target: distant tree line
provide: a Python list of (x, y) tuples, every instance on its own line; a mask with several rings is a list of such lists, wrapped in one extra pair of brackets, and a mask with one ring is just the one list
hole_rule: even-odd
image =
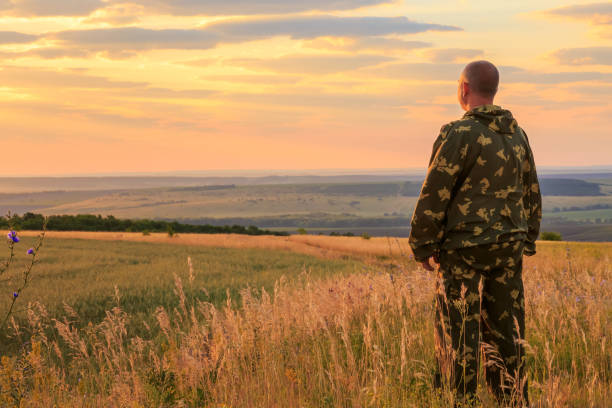
[[(173, 231), (173, 233), (199, 233), (212, 234), (227, 233), (251, 235), (274, 235), (285, 236), (289, 233), (265, 230), (253, 225), (247, 227), (240, 225), (225, 225), (221, 226), (184, 224), (174, 221), (168, 221), (144, 219), (119, 219), (111, 215), (107, 216), (84, 214), (86, 215), (57, 215), (49, 216), (46, 229), (52, 231), (96, 231), (119, 232), (164, 232)], [(42, 230), (44, 221), (44, 215), (29, 212), (22, 215), (11, 215), (10, 218), (0, 216), (0, 228), (8, 228), (9, 224), (16, 230)]]
[(226, 224), (238, 224), (243, 225), (256, 224), (266, 228), (293, 227), (298, 228), (350, 228), (373, 227), (386, 227), (409, 226), (412, 217), (406, 216), (362, 217), (347, 213), (339, 214), (313, 213), (309, 214), (278, 216), (246, 217), (216, 218), (182, 218), (181, 222), (194, 225), (205, 224), (215, 225)]

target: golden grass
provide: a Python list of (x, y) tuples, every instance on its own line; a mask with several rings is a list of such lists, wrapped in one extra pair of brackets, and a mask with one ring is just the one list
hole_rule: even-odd
[[(31, 283), (19, 296), (15, 316), (20, 322), (26, 319), (25, 310), (29, 301), (38, 301), (44, 304), (51, 317), (61, 318), (64, 313), (63, 302), (68, 303), (78, 312), (81, 322), (97, 323), (103, 319), (107, 310), (117, 305), (130, 315), (129, 330), (156, 322), (152, 315), (157, 306), (172, 307), (178, 303), (173, 293), (174, 282), (173, 273), (184, 271), (189, 257), (195, 271), (193, 289), (186, 291), (188, 296), (197, 296), (218, 306), (224, 303), (228, 287), (237, 306), (240, 300), (239, 291), (247, 287), (272, 289), (275, 283), (282, 275), (291, 280), (305, 270), (314, 278), (338, 274), (354, 273), (363, 269), (363, 263), (354, 259), (330, 259), (281, 250), (258, 248), (223, 248), (193, 245), (172, 245), (163, 243), (76, 239), (47, 238), (39, 255), (40, 263), (35, 266)], [(11, 293), (22, 280), (21, 267), (31, 256), (26, 255), (26, 249), (33, 245), (33, 237), (22, 237), (10, 273), (2, 276), (2, 286)], [(0, 316), (7, 310), (13, 297), (0, 295)], [(6, 337), (4, 331), (0, 329), (0, 350), (13, 344)], [(115, 289), (120, 292), (120, 302), (115, 301)]]
[[(155, 314), (161, 335), (136, 337), (125, 328), (129, 316), (118, 308), (108, 311), (105, 321), (77, 330), (73, 322), (79, 318), (68, 307), (65, 319), (49, 320), (43, 305), (36, 305), (30, 312), (28, 325), (11, 329), (24, 346), (19, 356), (3, 356), (0, 368), (0, 401), (2, 406), (214, 407), (449, 407), (453, 394), (433, 389), (433, 275), (423, 271), (405, 256), (394, 256), (386, 266), (372, 265), (368, 272), (313, 280), (306, 275), (290, 283), (281, 278), (272, 292), (256, 297), (247, 289), (242, 292), (242, 305), (235, 308), (229, 300), (224, 308), (186, 297), (183, 287), (191, 285), (188, 269), (174, 279), (178, 306), (172, 310), (158, 308)], [(536, 407), (606, 407), (612, 397), (612, 290), (610, 264), (611, 244), (541, 243), (538, 255), (526, 259), (524, 274), (526, 292), (528, 369), (532, 402)], [(283, 244), (267, 237), (246, 237), (239, 245), (277, 245), (281, 248), (315, 248), (333, 255), (348, 252), (377, 257), (397, 250), (383, 247), (384, 239), (321, 237), (292, 237)], [(132, 236), (136, 239), (189, 240), (206, 244), (207, 238), (183, 236), (177, 238)], [(494, 406), (484, 390), (480, 391), (485, 408)], [(123, 234), (120, 239), (131, 239), (132, 235)]]
[[(79, 232), (47, 231), (48, 238), (102, 240), (159, 243), (200, 246), (232, 248), (260, 248), (291, 251), (326, 258), (340, 257), (344, 254), (354, 254), (385, 253), (384, 248), (387, 240), (383, 238), (372, 238), (366, 245), (364, 239), (353, 237), (344, 237), (306, 236), (293, 235), (288, 237), (267, 235), (253, 236), (237, 234), (180, 234), (170, 237), (164, 233), (153, 233), (147, 236), (140, 233), (112, 232)], [(38, 232), (24, 231), (19, 234), (25, 236), (35, 236)]]
[[(140, 233), (112, 232), (96, 232), (48, 231), (46, 235), (50, 238), (73, 239), (81, 239), (160, 243), (179, 245), (186, 245), (229, 248), (252, 248), (284, 250), (325, 258), (336, 258), (348, 255), (352, 255), (367, 259), (378, 258), (409, 257), (411, 253), (407, 238), (385, 237), (374, 237), (370, 238), (314, 235), (306, 235), (274, 236), (269, 235), (253, 236), (238, 234), (182, 234), (171, 237), (164, 233), (153, 233), (147, 236)], [(599, 248), (606, 253), (612, 253), (612, 243), (571, 243), (572, 247), (579, 248)], [(538, 241), (539, 247), (544, 249), (559, 247), (557, 243), (546, 241)], [(32, 231), (22, 231), (20, 235), (33, 237), (39, 233)]]

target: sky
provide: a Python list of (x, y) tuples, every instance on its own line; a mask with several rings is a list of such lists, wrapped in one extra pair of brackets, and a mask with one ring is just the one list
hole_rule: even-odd
[(612, 163), (612, 2), (526, 0), (500, 1), (398, 0), (0, 0), (0, 141), (4, 158), (0, 176), (264, 169), (372, 169), (425, 168), (440, 126), (463, 115), (456, 99), (457, 78), (467, 61), (488, 59), (499, 67), (502, 81), (495, 103), (511, 110), (529, 137), (538, 166), (606, 166)]

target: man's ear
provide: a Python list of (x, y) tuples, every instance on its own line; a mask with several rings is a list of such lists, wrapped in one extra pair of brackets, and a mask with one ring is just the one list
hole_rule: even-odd
[(467, 82), (463, 82), (462, 85), (462, 96), (467, 102), (467, 97), (470, 92), (469, 84)]

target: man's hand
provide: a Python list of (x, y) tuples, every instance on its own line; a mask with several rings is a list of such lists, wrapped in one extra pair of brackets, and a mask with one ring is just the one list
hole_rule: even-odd
[(434, 271), (434, 269), (432, 265), (430, 263), (429, 259), (426, 261), (421, 263), (422, 267), (426, 270), (432, 272)]
[(439, 264), (439, 261), (437, 256), (432, 256), (425, 261), (421, 263), (422, 267), (426, 270), (432, 272), (436, 271), (435, 270), (430, 261), (431, 260), (433, 259), (434, 263)]

